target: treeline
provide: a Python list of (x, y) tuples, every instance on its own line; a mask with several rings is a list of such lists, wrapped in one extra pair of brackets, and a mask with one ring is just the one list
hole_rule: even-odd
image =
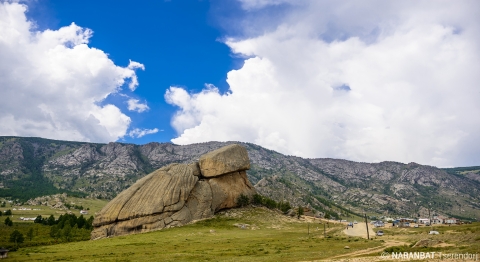
[(22, 174), (20, 179), (13, 179), (4, 181), (5, 188), (0, 188), (0, 197), (15, 199), (18, 199), (23, 202), (36, 197), (46, 195), (52, 195), (62, 193), (67, 193), (73, 196), (83, 197), (88, 195), (82, 192), (69, 192), (71, 191), (56, 188), (48, 179), (43, 176), (42, 168), (47, 158), (48, 155), (43, 146), (39, 146), (36, 151), (32, 143), (36, 143), (42, 145), (48, 144), (49, 140), (38, 139), (34, 138), (24, 138), (19, 140), (18, 140), (22, 148), (23, 161), (21, 161), (20, 170)]
[(480, 170), (480, 166), (472, 166), (470, 167), (464, 167), (446, 168), (441, 168), (444, 170), (448, 173), (452, 174), (453, 173), (458, 173), (467, 171), (471, 171)]
[[(24, 174), (22, 179), (9, 181), (5, 184), (7, 188), (0, 190), (0, 196), (5, 197), (10, 197), (14, 199), (20, 199), (23, 201), (33, 198), (39, 195), (48, 195), (60, 193), (60, 190), (54, 187), (55, 186), (42, 176), (42, 167), (46, 159), (45, 155), (40, 154), (43, 152), (37, 152), (38, 156), (35, 153), (35, 149), (31, 143), (24, 140), (19, 140), (22, 149), (23, 157), (20, 168), (22, 173)], [(39, 147), (37, 151), (42, 151)]]
[[(321, 212), (324, 214), (324, 218), (329, 219), (340, 219), (341, 215), (333, 210), (335, 208), (343, 210), (348, 213), (356, 214), (340, 206), (335, 204), (331, 201), (326, 199), (325, 197), (331, 197), (328, 192), (324, 191), (323, 189), (319, 187), (314, 184), (311, 184), (311, 192), (307, 192), (306, 196), (303, 199), (304, 201), (316, 210)], [(284, 184), (289, 188), (293, 188), (293, 184), (288, 180), (284, 178), (280, 178), (278, 181)], [(323, 173), (320, 169), (316, 171)], [(318, 204), (320, 201), (321, 205)]]
[(264, 206), (270, 209), (278, 209), (280, 210), (284, 213), (288, 212), (292, 208), (289, 202), (285, 201), (276, 202), (276, 201), (267, 197), (257, 194), (253, 195), (251, 199), (247, 196), (242, 194), (238, 197), (237, 201), (237, 205), (241, 207), (249, 205), (249, 204), (260, 205)]
[(63, 214), (57, 219), (52, 215), (45, 218), (40, 215), (35, 219), (34, 223), (14, 223), (8, 216), (3, 223), (7, 226), (0, 226), (0, 246), (5, 247), (13, 251), (20, 247), (55, 244), (61, 242), (82, 241), (89, 240), (92, 229), (93, 215), (86, 219), (81, 214), (78, 218), (75, 214)]
[(50, 183), (39, 177), (34, 177), (30, 176), (28, 179), (11, 181), (6, 182), (7, 188), (0, 189), (0, 197), (10, 198), (14, 199), (18, 199), (21, 201), (26, 201), (29, 199), (37, 197), (43, 195), (51, 195), (65, 192), (65, 190), (60, 190), (56, 188)]
[(469, 221), (473, 222), (477, 220), (476, 219), (472, 217), (467, 217), (454, 214), (448, 213), (446, 213), (448, 216), (459, 219), (463, 221)]
[[(334, 208), (343, 213), (348, 217), (351, 215), (362, 217), (362, 215), (358, 213), (352, 211), (339, 205), (335, 204), (330, 201), (320, 197), (308, 194), (305, 200), (311, 206), (316, 210), (324, 213), (324, 218), (329, 219), (340, 219), (342, 216), (334, 210)], [(285, 201), (276, 202), (275, 200), (259, 194), (255, 194), (250, 199), (248, 196), (241, 194), (237, 199), (237, 205), (241, 207), (246, 206), (250, 204), (264, 206), (270, 209), (278, 209), (285, 213), (292, 209), (292, 207), (289, 202)], [(317, 205), (312, 199), (314, 198), (324, 205), (323, 206)]]
[(87, 220), (81, 214), (78, 218), (75, 214), (65, 214), (60, 216), (56, 220), (52, 214), (48, 218), (44, 218), (40, 215), (35, 219), (34, 223), (50, 226), (49, 236), (56, 240), (56, 241), (60, 239), (66, 242), (69, 242), (74, 240), (78, 241), (83, 240), (88, 240), (91, 232), (93, 228), (92, 224), (94, 217), (90, 216)]
[(12, 215), (12, 211), (10, 209), (6, 210), (2, 211), (4, 212), (0, 211), (0, 216), (4, 215), (7, 216), (11, 216)]
[[(324, 217), (327, 219), (336, 219), (340, 218), (340, 216), (337, 212), (333, 211), (333, 206), (334, 206), (332, 202), (320, 197), (316, 196), (308, 195), (305, 200), (305, 201), (317, 210), (324, 213)], [(323, 206), (321, 205), (316, 205), (314, 201), (312, 201), (312, 197), (319, 201), (319, 202), (323, 204)]]
[(58, 219), (57, 219), (52, 215), (51, 215), (47, 218), (42, 217), (41, 215), (37, 216), (35, 220), (34, 219), (34, 223), (37, 223), (50, 226), (57, 226), (62, 230), (65, 226), (70, 225), (70, 227), (84, 228), (90, 230), (92, 229), (93, 216), (90, 216), (90, 218), (86, 219), (81, 214), (78, 218), (75, 214), (63, 214), (65, 215), (60, 215)]

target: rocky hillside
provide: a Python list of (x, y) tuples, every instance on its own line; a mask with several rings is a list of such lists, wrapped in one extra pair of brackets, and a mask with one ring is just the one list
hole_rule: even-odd
[[(394, 162), (368, 163), (361, 163), (338, 159), (307, 159), (291, 156), (286, 156), (250, 143), (238, 143), (246, 147), (251, 161), (251, 169), (247, 171), (248, 178), (260, 193), (278, 201), (287, 200), (293, 205), (308, 205), (319, 211), (343, 217), (347, 212), (360, 213), (398, 214), (413, 216), (430, 212), (467, 218), (480, 217), (480, 167), (458, 169), (444, 169), (412, 163), (406, 164)], [(212, 142), (181, 146), (168, 143), (151, 143), (144, 145), (137, 145), (117, 143), (101, 144), (49, 140), (36, 138), (0, 137), (0, 196), (12, 196), (18, 198), (28, 198), (36, 196), (57, 193), (62, 190), (90, 196), (110, 199), (145, 175), (161, 167), (171, 163), (188, 163), (198, 159), (201, 155), (226, 145), (239, 142)]]

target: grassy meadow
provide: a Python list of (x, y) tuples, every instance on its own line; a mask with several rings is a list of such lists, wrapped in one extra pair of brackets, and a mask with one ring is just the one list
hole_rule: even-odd
[[(197, 222), (183, 227), (173, 228), (148, 233), (97, 240), (69, 243), (47, 246), (22, 248), (10, 255), (13, 261), (144, 261), (289, 261), (321, 259), (374, 247), (382, 246), (382, 242), (377, 240), (369, 240), (343, 236), (343, 224), (330, 223), (326, 229), (326, 238), (324, 237), (323, 226), (318, 220), (314, 221), (286, 217), (265, 208), (243, 208), (226, 211), (219, 214), (214, 218)], [(347, 245), (351, 249), (344, 249)]]
[[(434, 226), (433, 230), (439, 231), (440, 235), (429, 235), (430, 227), (408, 228), (389, 227), (376, 229), (384, 231), (385, 236), (372, 236), (372, 240), (347, 236), (342, 232), (345, 228), (345, 223), (328, 222), (308, 217), (298, 219), (285, 216), (275, 211), (262, 207), (248, 207), (223, 211), (213, 218), (200, 221), (181, 227), (140, 234), (103, 239), (63, 243), (47, 239), (43, 243), (38, 239), (38, 244), (20, 248), (15, 252), (9, 252), (9, 260), (14, 261), (301, 261), (350, 259), (364, 261), (382, 261), (380, 254), (385, 251), (390, 252), (419, 252), (470, 253), (478, 253), (480, 249), (480, 223), (450, 226)], [(426, 247), (412, 247), (416, 242), (427, 239), (432, 242)], [(26, 230), (27, 223), (17, 223), (13, 226), (22, 232)], [(36, 230), (42, 231), (49, 227), (35, 224)], [(324, 224), (327, 230), (324, 236)], [(7, 227), (1, 224), (0, 229)]]

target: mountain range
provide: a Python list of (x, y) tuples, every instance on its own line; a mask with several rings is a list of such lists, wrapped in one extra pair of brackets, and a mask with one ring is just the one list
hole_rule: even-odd
[(0, 140), (0, 197), (8, 197), (22, 201), (38, 196), (64, 192), (80, 196), (111, 199), (142, 177), (161, 167), (171, 163), (188, 163), (198, 160), (199, 156), (226, 145), (235, 143), (243, 145), (247, 149), (251, 162), (251, 168), (246, 174), (259, 193), (277, 201), (288, 201), (293, 206), (306, 206), (334, 217), (342, 217), (354, 214), (360, 215), (364, 213), (415, 217), (436, 214), (466, 219), (480, 219), (480, 167), (439, 168), (415, 163), (406, 164), (388, 161), (377, 163), (363, 163), (339, 159), (321, 158), (309, 159), (293, 156), (288, 156), (251, 143), (233, 142), (210, 142), (187, 145), (177, 145), (170, 143), (150, 143), (143, 145), (126, 144), (117, 142), (106, 144), (52, 140), (40, 138), (2, 136)]

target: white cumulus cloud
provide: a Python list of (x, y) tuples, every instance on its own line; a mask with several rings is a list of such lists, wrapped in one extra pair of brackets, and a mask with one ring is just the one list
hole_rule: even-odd
[[(138, 85), (139, 84), (137, 76), (134, 73), (128, 77), (131, 78), (131, 81), (128, 86), (131, 91), (134, 91)], [(129, 64), (127, 67), (129, 70), (130, 68), (133, 73), (134, 71), (132, 70), (139, 69), (146, 70), (143, 64), (133, 61), (132, 62), (130, 59)]]
[[(480, 91), (478, 87), (480, 80), (480, 28), (477, 11), (480, 4), (474, 1), (328, 1), (306, 0), (291, 8), (272, 30), (271, 20), (258, 17), (255, 31), (245, 27), (245, 32), (259, 32), (264, 27), (265, 31), (258, 35), (229, 39), (225, 42), (235, 54), (248, 57), (243, 67), (228, 73), (229, 92), (224, 94), (211, 86), (198, 93), (191, 93), (179, 87), (171, 87), (165, 94), (167, 102), (180, 108), (172, 119), (172, 125), (180, 135), (171, 142), (185, 144), (215, 140), (236, 140), (252, 142), (284, 153), (308, 157), (328, 157), (370, 162), (389, 160), (445, 166), (477, 165), (480, 158)], [(265, 8), (288, 1), (245, 1), (241, 2), (245, 9)]]
[(154, 134), (164, 130), (159, 130), (158, 128), (150, 129), (142, 129), (136, 128), (130, 131), (129, 131), (128, 135), (133, 138), (139, 138), (149, 134)]
[(92, 34), (91, 30), (80, 27), (73, 23), (57, 30), (37, 31), (33, 22), (28, 20), (25, 15), (28, 6), (8, 1), (0, 4), (0, 135), (37, 136), (56, 139), (103, 142), (114, 141), (124, 136), (131, 122), (130, 118), (114, 105), (101, 105), (102, 101), (111, 94), (117, 92), (126, 83), (132, 91), (138, 84), (134, 69), (144, 69), (142, 64), (132, 61), (126, 69), (115, 65), (105, 52), (87, 45)]
[(139, 103), (141, 102), (137, 99), (134, 99), (132, 98), (127, 101), (128, 106), (128, 110), (133, 111), (140, 112), (138, 113), (144, 112), (149, 110), (149, 108), (147, 104), (145, 103)]

